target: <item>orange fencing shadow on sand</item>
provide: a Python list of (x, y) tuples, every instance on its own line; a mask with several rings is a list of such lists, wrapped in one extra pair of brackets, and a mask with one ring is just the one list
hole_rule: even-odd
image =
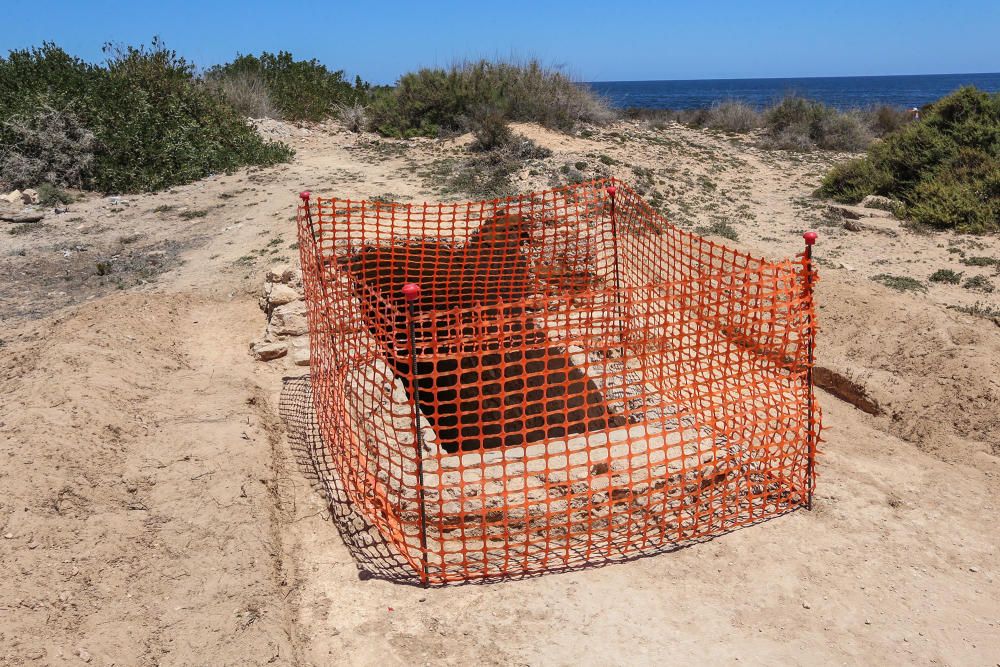
[(793, 261), (767, 262), (677, 229), (619, 181), (600, 180), (491, 202), (416, 205), (303, 197), (298, 216), (299, 241), (310, 327), (312, 400), (317, 424), (342, 494), (425, 584), (532, 574), (618, 560), (689, 544), (810, 504), (820, 420), (811, 381), (814, 334), (813, 269), (808, 250)]

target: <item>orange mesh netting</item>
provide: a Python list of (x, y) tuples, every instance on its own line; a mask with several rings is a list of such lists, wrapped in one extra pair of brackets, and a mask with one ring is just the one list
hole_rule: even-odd
[(622, 183), (602, 180), (491, 202), (416, 205), (304, 197), (297, 221), (310, 329), (313, 401), (319, 427), (344, 492), (425, 582), (434, 583), (545, 571), (622, 558), (690, 543), (811, 503), (819, 416), (811, 388), (814, 274), (808, 251), (794, 261), (767, 262), (674, 228)]

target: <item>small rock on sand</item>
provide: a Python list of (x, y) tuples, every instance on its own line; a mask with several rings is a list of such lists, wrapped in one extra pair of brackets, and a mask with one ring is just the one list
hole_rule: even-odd
[(865, 208), (892, 211), (897, 204), (896, 201), (888, 197), (877, 195), (868, 195), (861, 201), (861, 206)]
[(843, 226), (847, 230), (853, 232), (859, 232), (865, 229), (863, 225), (855, 220), (851, 219), (846, 219)]
[(273, 336), (299, 336), (308, 333), (305, 304), (299, 300), (291, 303), (279, 306), (273, 311), (269, 327), (269, 333)]
[(834, 205), (830, 205), (828, 208), (829, 212), (835, 215), (839, 215), (840, 217), (852, 220), (857, 220), (861, 219), (862, 215), (846, 207)]
[(288, 265), (281, 265), (273, 267), (266, 272), (266, 281), (273, 283), (289, 283), (295, 280), (296, 276), (296, 271)]
[(310, 366), (310, 351), (308, 339), (303, 338), (294, 340), (291, 347), (290, 357), (294, 364), (298, 366)]
[(13, 213), (0, 211), (0, 220), (13, 223), (34, 223), (39, 222), (45, 218), (44, 214), (31, 212), (23, 213)]
[(287, 284), (279, 283), (274, 283), (267, 296), (268, 303), (273, 306), (281, 306), (298, 300), (302, 297), (297, 290)]
[(255, 358), (261, 361), (268, 361), (279, 358), (287, 354), (287, 345), (281, 342), (257, 341), (251, 344), (251, 352)]

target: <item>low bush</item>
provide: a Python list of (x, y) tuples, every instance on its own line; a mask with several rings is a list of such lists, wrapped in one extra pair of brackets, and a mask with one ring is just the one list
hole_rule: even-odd
[(915, 279), (904, 276), (898, 276), (890, 274), (879, 274), (871, 277), (871, 279), (895, 290), (904, 292), (908, 291), (921, 292), (927, 292), (927, 287), (923, 283)]
[(949, 269), (939, 269), (929, 276), (929, 281), (931, 282), (951, 284), (958, 284), (961, 279), (962, 273)]
[(551, 151), (539, 146), (529, 139), (512, 134), (507, 142), (496, 146), (488, 151), (480, 149), (469, 158), (459, 163), (458, 167), (448, 178), (448, 185), (451, 189), (465, 193), (479, 199), (494, 199), (506, 197), (515, 193), (512, 178), (529, 160), (545, 158), (551, 156)]
[(695, 228), (695, 232), (700, 235), (705, 236), (712, 235), (738, 242), (739, 238), (738, 232), (727, 220), (716, 220), (711, 225), (705, 226), (699, 226)]
[(870, 147), (864, 158), (836, 166), (826, 176), (816, 195), (854, 204), (871, 193), (886, 196), (903, 202), (901, 213), (915, 222), (938, 228), (978, 233), (1000, 230), (1000, 94), (989, 94), (967, 86), (925, 108), (921, 121), (909, 123)]
[(994, 291), (994, 285), (985, 276), (977, 275), (966, 280), (962, 285), (963, 288), (971, 290), (989, 293)]
[(198, 81), (192, 65), (155, 39), (150, 47), (106, 47), (107, 64), (98, 67), (72, 57), (51, 43), (29, 50), (13, 51), (0, 61), (0, 146), (5, 146), (0, 164), (0, 180), (6, 185), (36, 185), (42, 182), (115, 192), (156, 190), (248, 164), (266, 165), (289, 159), (293, 152), (282, 144), (264, 141), (242, 116), (216, 91)]
[(369, 90), (369, 85), (356, 76), (354, 85), (347, 81), (343, 70), (331, 71), (317, 60), (295, 60), (290, 52), (280, 51), (276, 54), (264, 52), (259, 56), (249, 55), (239, 55), (232, 62), (210, 68), (206, 73), (205, 79), (223, 87), (234, 81), (238, 87), (240, 81), (260, 82), (269, 100), (284, 118), (294, 120), (320, 120), (332, 116), (341, 105), (351, 105), (365, 101)]
[(841, 112), (818, 101), (789, 95), (764, 113), (764, 125), (766, 129), (766, 145), (773, 148), (804, 151), (816, 148), (829, 150), (852, 151), (862, 150), (871, 143), (872, 136), (861, 115), (855, 112)]
[(38, 203), (43, 206), (49, 207), (61, 204), (68, 204), (73, 201), (73, 197), (68, 193), (50, 182), (43, 182), (38, 187)]
[(208, 85), (216, 90), (236, 111), (245, 116), (256, 119), (265, 118), (281, 118), (282, 114), (272, 99), (266, 82), (261, 72), (257, 71), (239, 71), (227, 76), (207, 77), (206, 81)]
[(474, 109), (468, 122), (469, 127), (475, 138), (472, 148), (476, 150), (492, 150), (510, 143), (513, 139), (513, 134), (505, 118), (504, 112), (498, 107), (485, 105)]
[(873, 134), (877, 137), (883, 137), (901, 129), (914, 120), (910, 111), (895, 106), (883, 105), (865, 111), (864, 115)]
[(973, 256), (971, 257), (963, 257), (961, 260), (962, 263), (969, 266), (996, 266), (1000, 269), (1000, 258), (980, 256)]
[(745, 133), (757, 128), (761, 125), (761, 118), (759, 113), (752, 107), (742, 102), (730, 100), (719, 103), (710, 108), (703, 123), (704, 127), (735, 133)]
[(356, 133), (365, 131), (368, 127), (368, 121), (366, 109), (361, 103), (356, 103), (349, 105), (342, 105), (339, 109), (338, 116), (348, 130)]
[(97, 145), (94, 135), (72, 111), (55, 109), (41, 101), (39, 106), (33, 110), (9, 117), (3, 120), (0, 134), (5, 135), (4, 149), (0, 149), (0, 180), (9, 188), (23, 188), (45, 183), (66, 187), (81, 188), (91, 176)]
[(536, 61), (521, 64), (486, 60), (455, 65), (449, 69), (425, 69), (403, 75), (392, 89), (378, 91), (369, 107), (373, 128), (384, 135), (397, 137), (434, 136), (442, 132), (469, 130), (468, 124), (475, 110), (484, 107), (497, 109), (506, 121), (530, 121), (561, 130), (568, 130), (580, 122), (606, 123), (613, 116), (603, 101), (590, 89), (575, 82), (559, 71), (544, 67)]

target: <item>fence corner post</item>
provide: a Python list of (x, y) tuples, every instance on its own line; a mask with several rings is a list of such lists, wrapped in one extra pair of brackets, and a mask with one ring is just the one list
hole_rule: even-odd
[(423, 434), (420, 426), (419, 393), (416, 344), (414, 319), (416, 312), (415, 304), (419, 300), (421, 291), (420, 285), (413, 283), (406, 283), (401, 289), (407, 308), (407, 320), (410, 355), (410, 380), (412, 388), (413, 421), (415, 434), (416, 456), (416, 472), (419, 514), (419, 522), (422, 569), (420, 573), (421, 582), (425, 588), (429, 585), (426, 527), (426, 511), (423, 472)]
[(612, 179), (612, 184), (607, 186), (605, 190), (610, 200), (610, 219), (612, 230), (613, 263), (616, 312), (619, 322), (619, 340), (622, 355), (624, 355), (626, 333), (625, 317), (622, 307), (622, 303), (619, 252), (619, 238), (617, 221), (617, 202), (616, 197), (617, 188)]
[(808, 231), (803, 234), (805, 249), (802, 255), (805, 275), (805, 293), (807, 305), (808, 324), (807, 329), (807, 376), (806, 374), (808, 404), (807, 409), (807, 439), (808, 453), (807, 476), (807, 493), (806, 506), (808, 510), (812, 510), (815, 485), (815, 462), (817, 445), (816, 441), (815, 414), (815, 395), (813, 371), (815, 359), (814, 355), (815, 335), (815, 316), (813, 300), (813, 258), (812, 249), (818, 238), (818, 234), (814, 231)]

